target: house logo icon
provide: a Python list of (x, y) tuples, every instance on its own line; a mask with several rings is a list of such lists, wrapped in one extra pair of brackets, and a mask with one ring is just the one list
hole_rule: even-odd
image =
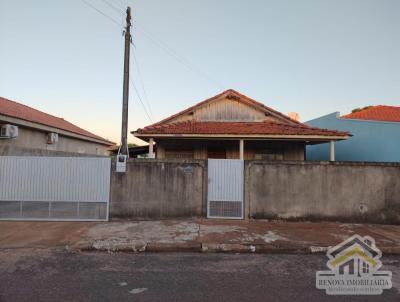
[(391, 278), (393, 274), (389, 271), (379, 271), (382, 265), (380, 259), (382, 255), (381, 251), (376, 247), (374, 238), (367, 236), (362, 237), (358, 235), (354, 235), (326, 252), (329, 259), (327, 263), (328, 271), (317, 271), (316, 276), (316, 287), (319, 289), (325, 289), (328, 295), (377, 295), (382, 294), (383, 289), (390, 289), (392, 286)]

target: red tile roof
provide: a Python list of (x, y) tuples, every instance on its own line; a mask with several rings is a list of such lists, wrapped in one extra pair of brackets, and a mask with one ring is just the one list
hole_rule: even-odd
[(344, 132), (310, 127), (302, 124), (298, 125), (291, 125), (268, 122), (207, 122), (186, 121), (176, 123), (157, 125), (152, 125), (136, 131), (135, 134), (141, 135), (154, 134), (184, 134), (225, 135), (283, 135), (326, 136), (339, 136), (344, 138), (351, 135), (347, 132)]
[(380, 105), (376, 106), (373, 106), (357, 112), (351, 113), (342, 117), (342, 118), (349, 119), (373, 120), (379, 121), (396, 122), (400, 122), (400, 107)]
[(114, 143), (81, 128), (61, 118), (53, 116), (43, 112), (22, 104), (0, 97), (0, 115), (3, 115), (47, 126), (70, 132), (76, 134), (84, 136), (90, 138), (102, 141), (106, 145), (114, 145)]
[[(208, 136), (213, 135), (272, 135), (282, 136), (293, 135), (314, 136), (325, 136), (329, 137), (336, 136), (346, 138), (351, 135), (347, 132), (343, 132), (316, 128), (312, 128), (289, 117), (232, 89), (230, 89), (188, 108), (159, 122), (138, 130), (132, 133), (136, 136), (142, 136), (151, 135), (156, 136), (157, 134), (186, 135), (194, 134), (197, 135), (204, 135)], [(221, 96), (232, 97), (243, 103), (254, 107), (273, 115), (279, 119), (283, 123), (273, 122), (222, 122), (210, 121), (204, 122), (192, 120), (183, 122), (173, 122), (175, 117), (188, 113), (205, 104), (221, 97)]]

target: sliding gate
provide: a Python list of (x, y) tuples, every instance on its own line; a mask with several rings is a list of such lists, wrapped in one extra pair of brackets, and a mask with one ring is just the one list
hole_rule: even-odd
[(0, 156), (0, 220), (82, 220), (86, 221), (99, 220), (108, 220), (110, 188), (111, 158), (59, 157), (36, 157)]
[(212, 218), (243, 219), (244, 213), (243, 215), (244, 208), (243, 204), (244, 196), (244, 160), (228, 159), (208, 159), (208, 192), (207, 213), (207, 217)]

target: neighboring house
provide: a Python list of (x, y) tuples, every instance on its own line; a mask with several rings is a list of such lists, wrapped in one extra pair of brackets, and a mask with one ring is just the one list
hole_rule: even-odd
[(347, 139), (350, 133), (309, 127), (258, 102), (233, 90), (227, 90), (198, 104), (169, 117), (157, 123), (132, 132), (137, 137), (149, 143), (149, 153), (152, 154), (154, 141), (158, 144), (156, 158), (187, 158), (202, 159), (213, 158), (242, 159), (277, 160), (305, 160), (305, 144), (314, 144)]
[[(339, 111), (334, 113), (311, 120), (305, 123), (311, 126), (316, 127), (338, 129), (342, 131), (348, 131), (354, 136), (349, 139), (336, 144), (336, 160), (343, 161), (393, 162), (400, 162), (400, 107), (382, 105), (369, 107), (353, 113), (340, 117)], [(310, 146), (307, 147), (307, 160), (325, 160), (329, 158), (329, 145)]]
[(56, 117), (19, 103), (0, 97), (0, 125), (1, 129), (0, 142), (0, 155), (46, 155), (57, 154), (61, 155), (76, 154), (103, 155), (109, 155), (108, 149), (115, 144), (114, 143), (80, 128), (61, 118)]

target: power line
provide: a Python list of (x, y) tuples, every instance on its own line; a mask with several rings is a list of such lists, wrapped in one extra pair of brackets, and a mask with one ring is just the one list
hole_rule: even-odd
[(211, 83), (219, 88), (223, 89), (226, 87), (214, 79), (210, 77), (204, 72), (192, 64), (186, 59), (175, 51), (164, 42), (143, 28), (141, 28), (136, 25), (136, 28), (146, 36), (149, 40), (162, 49), (166, 53), (173, 58), (190, 70), (199, 76), (205, 79)]
[(139, 63), (135, 55), (134, 51), (132, 51), (132, 55), (135, 63), (135, 65), (137, 68), (138, 75), (140, 80), (143, 92), (144, 98), (146, 102), (148, 108), (151, 115), (152, 117), (153, 115), (153, 113), (150, 104), (144, 84), (143, 78), (141, 74)]
[(116, 20), (112, 17), (108, 15), (102, 11), (97, 8), (89, 2), (85, 0), (80, 0), (89, 7), (96, 11), (100, 14), (107, 18), (110, 21), (114, 23), (120, 28), (121, 28), (121, 24)]
[(127, 6), (129, 6), (129, 4), (127, 0), (124, 4), (123, 2), (125, 1), (111, 0), (109, 0), (113, 3), (114, 3), (115, 6), (121, 9), (121, 11), (124, 11)]
[(123, 14), (123, 10), (122, 10), (107, 0), (100, 0), (102, 1), (108, 6), (118, 13), (121, 14)]
[(138, 91), (134, 83), (130, 77), (130, 82), (134, 89), (139, 100), (146, 115), (150, 121), (152, 124), (153, 122), (153, 121), (148, 112), (146, 108)]
[[(140, 31), (152, 42), (163, 50), (167, 54), (183, 65), (194, 73), (208, 81), (219, 88), (224, 89), (225, 87), (218, 81), (210, 77), (203, 71), (189, 62), (189, 61), (180, 55), (164, 42), (148, 31), (143, 28), (135, 27)], [(97, 8), (86, 0), (80, 0), (86, 5), (102, 15), (115, 24), (120, 28), (122, 27), (120, 23), (115, 19)], [(107, 0), (101, 0), (105, 3), (110, 7), (119, 13), (122, 14), (122, 13), (116, 6), (112, 4)], [(145, 91), (145, 96), (147, 101), (147, 95)]]

